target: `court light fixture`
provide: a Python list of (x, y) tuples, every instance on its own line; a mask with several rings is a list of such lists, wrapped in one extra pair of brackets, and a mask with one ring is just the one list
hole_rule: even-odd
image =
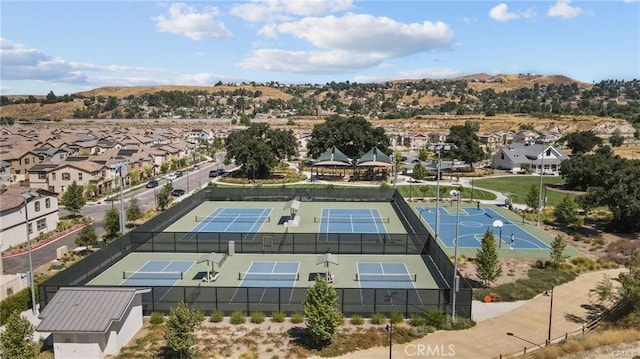
[(459, 281), (457, 265), (458, 263), (458, 254), (459, 232), (459, 214), (461, 195), (461, 190), (451, 190), (449, 194), (449, 199), (457, 201), (456, 214), (456, 227), (455, 234), (454, 257), (454, 265), (452, 281), (452, 320), (456, 320), (456, 294), (459, 288)]

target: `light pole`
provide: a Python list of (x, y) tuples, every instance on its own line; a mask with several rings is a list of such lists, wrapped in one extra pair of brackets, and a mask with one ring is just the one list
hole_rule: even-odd
[(385, 328), (386, 330), (389, 334), (389, 359), (393, 358), (392, 357), (392, 338), (393, 326), (393, 322), (391, 318), (389, 321), (389, 325), (388, 323)]
[(548, 325), (548, 335), (546, 345), (550, 345), (551, 343), (551, 335), (552, 321), (553, 305), (553, 301), (554, 287), (551, 288), (551, 289), (544, 292), (544, 296), (549, 296), (550, 298), (549, 320)]
[(537, 215), (536, 226), (540, 227), (540, 218), (542, 207), (542, 190), (543, 186), (544, 166), (544, 159), (546, 151), (546, 146), (545, 148), (546, 141), (546, 137), (547, 136), (543, 137), (543, 150), (541, 155), (540, 172), (539, 195), (538, 204)]
[(438, 157), (436, 179), (437, 179), (436, 194), (436, 212), (435, 239), (438, 240), (439, 231), (440, 217), (439, 210), (440, 188), (440, 183), (441, 161), (441, 150), (444, 148), (448, 150), (457, 147), (453, 144), (447, 143), (437, 143), (434, 148), (436, 148), (438, 152)]
[(458, 289), (458, 281), (459, 279), (457, 273), (458, 256), (459, 228), (459, 214), (461, 194), (460, 190), (451, 190), (449, 198), (457, 200), (456, 217), (455, 245), (454, 246), (454, 265), (452, 285), (452, 321), (455, 321), (456, 315), (456, 293)]
[(31, 243), (29, 227), (28, 206), (28, 200), (32, 198), (38, 198), (39, 194), (34, 191), (25, 191), (20, 194), (24, 201), (25, 219), (26, 230), (27, 240), (27, 244), (29, 267), (29, 277), (28, 277), (31, 294), (32, 309), (32, 313), (37, 316), (38, 314), (35, 297), (35, 289), (33, 269), (32, 253), (31, 248)]
[(499, 228), (499, 248), (501, 248), (502, 238), (502, 232), (503, 222), (499, 220), (495, 220), (493, 223), (493, 227), (495, 228)]
[(124, 203), (123, 192), (124, 182), (123, 167), (126, 175), (126, 164), (121, 164), (119, 168), (119, 172), (120, 196), (120, 214), (119, 218), (120, 222), (120, 231), (122, 236), (126, 235), (125, 234), (125, 224)]

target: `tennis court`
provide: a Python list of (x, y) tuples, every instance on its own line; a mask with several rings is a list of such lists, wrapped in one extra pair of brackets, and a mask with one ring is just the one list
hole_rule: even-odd
[[(482, 239), (487, 229), (491, 229), (498, 243), (499, 248), (506, 249), (520, 249), (549, 250), (549, 246), (514, 221), (506, 218), (491, 208), (483, 207), (459, 207), (458, 248), (480, 248)], [(438, 237), (446, 247), (455, 247), (456, 241), (456, 225), (457, 221), (456, 206), (452, 207), (439, 207), (440, 223)], [(436, 226), (436, 216), (435, 207), (415, 207), (422, 217), (433, 230)], [(495, 228), (494, 223), (498, 219), (502, 224), (502, 228)], [(513, 242), (511, 239), (513, 234)]]
[[(390, 222), (390, 218), (381, 216), (378, 208), (351, 208), (347, 209), (341, 208), (323, 208), (320, 217), (315, 217), (314, 222), (319, 223), (318, 238), (321, 241), (333, 241), (338, 239), (330, 234), (338, 233), (343, 234), (347, 233), (368, 234), (374, 235), (366, 236), (368, 240), (379, 241), (384, 240), (384, 236), (387, 232), (385, 224)], [(348, 240), (350, 236), (341, 236), (339, 238)], [(360, 241), (360, 236), (356, 239)]]
[[(419, 295), (415, 290), (415, 284), (417, 277), (417, 273), (410, 273), (405, 263), (389, 262), (357, 262), (357, 269), (356, 278), (361, 289), (361, 300), (363, 305), (370, 305), (377, 301), (389, 305), (407, 304), (414, 305), (421, 305), (422, 302)], [(401, 293), (395, 292), (394, 289), (409, 289)]]
[[(300, 279), (298, 270), (301, 262), (263, 261), (259, 262), (253, 261), (246, 272), (240, 272), (238, 278), (241, 282), (238, 289), (231, 299), (232, 302), (238, 302), (242, 303), (248, 301), (259, 303), (281, 302), (290, 303), (295, 282)], [(284, 294), (281, 289), (285, 290)], [(242, 288), (250, 288), (247, 290)], [(287, 288), (289, 289), (287, 294)]]
[(252, 233), (259, 232), (262, 226), (266, 222), (270, 222), (270, 218), (271, 208), (217, 208), (214, 212), (207, 216), (196, 216), (197, 225), (190, 232), (231, 232)]
[(132, 271), (123, 271), (123, 280), (120, 286), (172, 286), (176, 284), (178, 280), (183, 280), (185, 272), (188, 272), (195, 262), (193, 261), (156, 260), (149, 260), (136, 270)]

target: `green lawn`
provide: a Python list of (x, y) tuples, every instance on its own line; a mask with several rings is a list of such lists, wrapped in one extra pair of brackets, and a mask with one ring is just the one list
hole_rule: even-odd
[[(477, 179), (473, 180), (475, 186), (497, 191), (504, 193), (510, 193), (514, 194), (513, 201), (517, 203), (524, 203), (527, 194), (532, 186), (539, 186), (540, 182), (540, 178), (535, 176), (509, 176), (504, 177)], [(556, 206), (567, 193), (556, 191), (548, 187), (546, 191), (547, 201), (548, 206)], [(548, 185), (555, 185), (564, 183), (564, 179), (556, 176), (545, 176), (543, 180), (543, 184)], [(575, 194), (569, 194), (571, 197), (576, 198)], [(543, 187), (543, 196), (546, 190)]]
[[(436, 186), (432, 185), (418, 184), (398, 186), (397, 187), (398, 192), (405, 198), (427, 197), (436, 198)], [(473, 189), (473, 200), (495, 200), (496, 196), (492, 193), (477, 189)], [(451, 190), (460, 188), (456, 186), (442, 185), (440, 187), (440, 198), (448, 198)], [(462, 187), (462, 199), (471, 199), (471, 188)]]

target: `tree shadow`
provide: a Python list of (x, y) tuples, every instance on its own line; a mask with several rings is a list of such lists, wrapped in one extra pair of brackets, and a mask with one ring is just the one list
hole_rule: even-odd
[(583, 324), (587, 322), (588, 321), (584, 318), (575, 314), (565, 313), (564, 316), (565, 320), (578, 324)]
[(316, 342), (306, 328), (297, 326), (292, 328), (287, 331), (288, 336), (290, 337), (293, 343), (302, 347), (309, 350), (320, 350), (326, 346), (330, 342)]

